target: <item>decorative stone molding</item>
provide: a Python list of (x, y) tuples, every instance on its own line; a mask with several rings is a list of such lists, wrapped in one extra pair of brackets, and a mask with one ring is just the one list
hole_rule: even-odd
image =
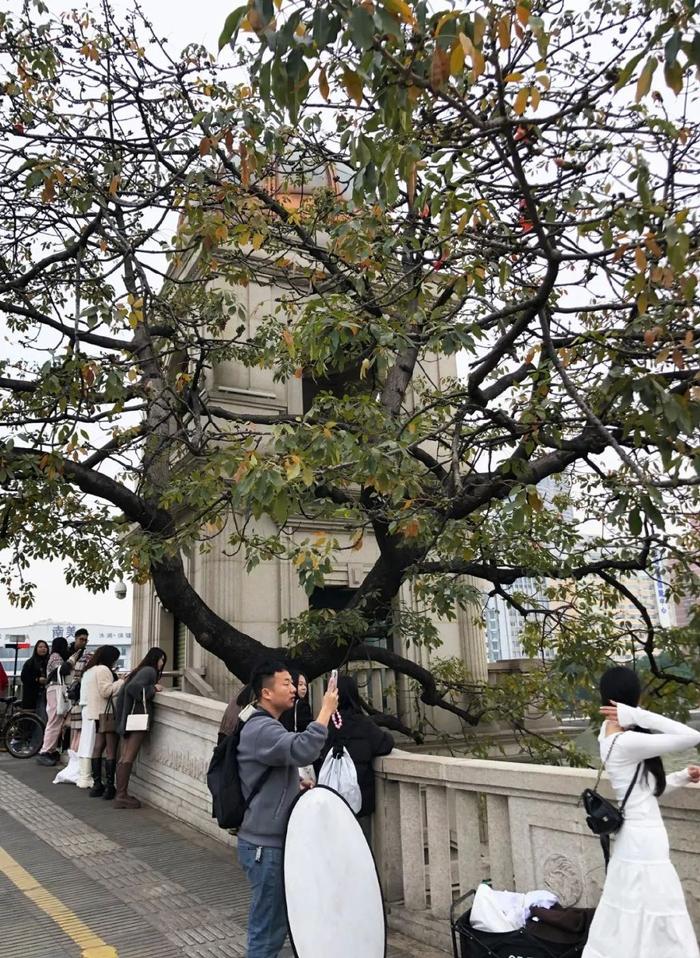
[(542, 866), (542, 871), (545, 887), (555, 893), (563, 907), (571, 907), (577, 904), (583, 896), (584, 886), (580, 865), (563, 854), (555, 854), (546, 858)]

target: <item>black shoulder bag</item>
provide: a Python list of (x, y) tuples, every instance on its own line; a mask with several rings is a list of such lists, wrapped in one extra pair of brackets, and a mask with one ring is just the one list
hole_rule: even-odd
[(618, 831), (624, 823), (624, 811), (626, 804), (639, 775), (640, 765), (638, 764), (631, 782), (620, 805), (603, 797), (597, 791), (606, 764), (609, 759), (619, 735), (624, 733), (618, 733), (612, 743), (605, 762), (602, 762), (594, 788), (584, 790), (581, 797), (586, 813), (586, 822), (591, 831), (599, 837), (604, 857), (606, 872), (610, 856), (610, 836)]

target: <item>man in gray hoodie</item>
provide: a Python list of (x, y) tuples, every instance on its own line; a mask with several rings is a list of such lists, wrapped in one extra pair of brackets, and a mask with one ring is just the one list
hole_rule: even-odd
[(295, 688), (291, 676), (285, 664), (273, 662), (261, 665), (254, 671), (251, 681), (256, 709), (243, 725), (237, 756), (243, 794), (246, 799), (262, 780), (261, 786), (248, 807), (238, 834), (238, 859), (252, 887), (248, 927), (248, 958), (276, 958), (287, 936), (283, 884), (282, 852), (285, 829), (291, 806), (301, 789), (299, 767), (313, 763), (319, 756), (327, 737), (329, 722), (338, 705), (338, 692), (333, 686), (327, 691), (317, 718), (301, 733), (288, 732), (278, 719), (295, 702)]

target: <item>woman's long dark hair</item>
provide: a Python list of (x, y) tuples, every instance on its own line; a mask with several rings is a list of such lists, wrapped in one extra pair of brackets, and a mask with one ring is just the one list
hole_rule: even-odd
[[(632, 707), (638, 707), (641, 696), (641, 683), (636, 672), (626, 667), (618, 666), (607, 670), (601, 678), (599, 686), (602, 704), (607, 705), (614, 703), (626, 704)], [(666, 786), (666, 776), (664, 766), (661, 758), (657, 756), (644, 761), (644, 775), (647, 780), (649, 773), (653, 774), (655, 781), (654, 795), (658, 797), (662, 795)], [(636, 726), (632, 730), (646, 733), (650, 731)]]
[[(151, 667), (155, 669), (159, 679), (167, 660), (167, 655), (160, 647), (153, 647), (148, 650), (146, 654), (139, 664), (129, 673), (126, 680), (127, 684), (133, 678), (136, 673), (146, 667)], [(158, 662), (163, 658), (163, 667), (159, 668)]]
[(65, 662), (68, 658), (69, 649), (68, 643), (65, 637), (60, 636), (53, 639), (51, 646), (51, 654), (57, 653), (61, 655), (62, 658)]
[(361, 713), (362, 709), (358, 686), (356, 681), (352, 676), (346, 675), (339, 676), (337, 685), (339, 700), (339, 710), (342, 711)]
[(85, 673), (97, 665), (105, 665), (111, 670), (117, 662), (121, 653), (119, 649), (112, 645), (105, 645), (99, 647), (94, 653), (84, 671)]

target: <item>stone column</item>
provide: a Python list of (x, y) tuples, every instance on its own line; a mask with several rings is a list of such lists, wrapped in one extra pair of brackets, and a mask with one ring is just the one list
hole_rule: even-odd
[[(488, 680), (488, 665), (486, 647), (485, 628), (479, 616), (479, 611), (475, 604), (466, 609), (459, 609), (458, 614), (462, 652), (462, 656), (466, 666), (475, 682), (486, 684)], [(482, 592), (484, 591), (484, 583), (480, 580), (473, 577), (464, 577), (467, 583)]]

